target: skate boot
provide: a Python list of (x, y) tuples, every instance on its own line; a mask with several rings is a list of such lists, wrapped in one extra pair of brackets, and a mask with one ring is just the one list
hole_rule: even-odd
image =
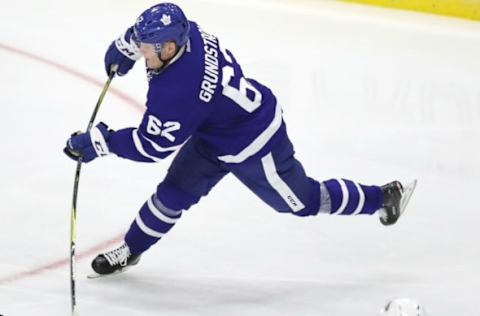
[(391, 225), (395, 224), (402, 213), (401, 204), (402, 197), (404, 192), (402, 184), (398, 181), (394, 181), (380, 187), (383, 193), (383, 203), (382, 207), (379, 211), (380, 217), (380, 222), (384, 225)]
[(140, 258), (140, 254), (136, 255), (132, 255), (128, 246), (125, 242), (123, 245), (118, 248), (108, 252), (99, 255), (92, 261), (91, 265), (94, 271), (100, 275), (106, 275), (124, 271), (129, 267), (135, 265), (139, 262)]

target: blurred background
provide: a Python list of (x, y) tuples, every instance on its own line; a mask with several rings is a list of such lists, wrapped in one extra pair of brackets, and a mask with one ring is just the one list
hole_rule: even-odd
[[(480, 249), (476, 242), (480, 240), (477, 186), (480, 169), (480, 30), (478, 1), (371, 1), (381, 5), (324, 0), (247, 0), (239, 1), (197, 0), (174, 2), (182, 7), (188, 18), (197, 22), (235, 54), (245, 73), (272, 88), (282, 106), (289, 134), (309, 175), (318, 179), (347, 178), (367, 184), (382, 184), (395, 179), (406, 181), (416, 178), (420, 182), (405, 215), (394, 227), (383, 227), (376, 217), (345, 217), (323, 216), (301, 218), (275, 213), (231, 176), (227, 176), (197, 205), (186, 212), (174, 229), (145, 255), (139, 265), (125, 274), (88, 281), (90, 262), (97, 253), (117, 246), (140, 208), (164, 176), (172, 158), (157, 164), (140, 164), (109, 156), (82, 167), (77, 218), (77, 296), (80, 315), (376, 315), (389, 298), (412, 297), (423, 303), (433, 315), (478, 315)], [(70, 212), (75, 164), (62, 154), (63, 145), (73, 131), (85, 129), (106, 77), (103, 64), (105, 50), (153, 1), (0, 1), (0, 203), (0, 315), (70, 315), (69, 252)], [(140, 124), (148, 82), (140, 61), (126, 77), (115, 78), (97, 117), (116, 129)], [(401, 6), (418, 11), (384, 7), (385, 5)]]

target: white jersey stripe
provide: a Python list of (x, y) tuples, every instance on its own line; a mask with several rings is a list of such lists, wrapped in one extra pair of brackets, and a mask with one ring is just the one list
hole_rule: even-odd
[(342, 202), (338, 210), (331, 214), (342, 214), (342, 213), (345, 209), (348, 203), (349, 198), (349, 194), (348, 189), (345, 182), (341, 179), (335, 179), (339, 184), (341, 188), (342, 194)]
[(357, 215), (361, 212), (363, 207), (364, 207), (365, 201), (365, 195), (362, 189), (358, 183), (354, 182), (353, 182), (355, 185), (359, 193), (359, 200), (358, 205), (356, 209), (352, 214), (353, 215)]
[(282, 111), (280, 105), (276, 104), (275, 112), (274, 117), (272, 121), (268, 127), (255, 139), (246, 147), (236, 155), (229, 155), (219, 156), (218, 159), (227, 163), (240, 163), (252, 156), (262, 149), (275, 133), (277, 132), (281, 125), (282, 121)]
[[(156, 143), (152, 140), (142, 134), (137, 130), (137, 135), (139, 134), (142, 138), (143, 139), (149, 142), (156, 151), (159, 152), (163, 153), (166, 152), (172, 152), (178, 149), (183, 146), (190, 137), (183, 143), (182, 144), (170, 147), (162, 147)], [(141, 141), (140, 137), (139, 140)]]
[(298, 197), (294, 193), (282, 179), (281, 179), (276, 170), (272, 154), (270, 153), (262, 158), (262, 163), (266, 177), (271, 186), (275, 189), (286, 203), (294, 211), (292, 212), (297, 212), (301, 210), (305, 207)]
[(152, 200), (152, 196), (150, 199), (149, 197), (147, 204), (149, 209), (155, 216), (156, 217), (163, 222), (170, 224), (174, 224), (177, 222), (178, 218), (171, 218), (162, 213), (155, 205)]
[(138, 135), (138, 130), (136, 129), (135, 128), (132, 132), (132, 136), (135, 146), (135, 147), (140, 154), (146, 158), (148, 158), (152, 160), (152, 161), (159, 162), (163, 160), (159, 158), (152, 156), (147, 153), (143, 147), (142, 143)]
[(147, 226), (146, 225), (143, 221), (140, 216), (140, 214), (138, 214), (135, 220), (140, 229), (146, 234), (152, 237), (159, 238), (161, 238), (164, 234), (153, 230)]

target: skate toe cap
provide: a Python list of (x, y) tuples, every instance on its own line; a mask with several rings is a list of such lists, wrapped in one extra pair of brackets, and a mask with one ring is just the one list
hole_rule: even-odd
[(110, 265), (106, 258), (102, 255), (99, 255), (92, 261), (91, 266), (94, 271), (99, 274), (106, 274), (111, 273), (111, 269), (112, 270)]

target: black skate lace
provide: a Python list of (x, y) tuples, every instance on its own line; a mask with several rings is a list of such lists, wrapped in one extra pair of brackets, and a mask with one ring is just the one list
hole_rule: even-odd
[(127, 245), (122, 245), (122, 246), (107, 253), (104, 253), (104, 255), (107, 260), (111, 266), (115, 265), (120, 264), (120, 266), (125, 266), (127, 265), (127, 261), (130, 255), (130, 253), (129, 249)]

